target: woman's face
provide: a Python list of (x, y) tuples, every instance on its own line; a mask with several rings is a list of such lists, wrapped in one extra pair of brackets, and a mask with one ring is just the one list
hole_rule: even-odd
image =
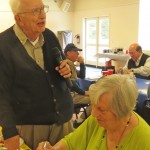
[(114, 113), (111, 111), (110, 106), (109, 104), (111, 103), (113, 94), (111, 93), (104, 93), (100, 98), (99, 102), (98, 104), (94, 104), (92, 110), (92, 115), (96, 118), (98, 123), (100, 123), (98, 124), (106, 129), (110, 129), (112, 125), (116, 123), (117, 119)]

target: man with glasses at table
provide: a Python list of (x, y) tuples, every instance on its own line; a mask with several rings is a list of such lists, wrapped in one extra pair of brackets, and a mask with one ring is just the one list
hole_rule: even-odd
[(142, 50), (141, 46), (139, 44), (135, 43), (134, 43), (130, 45), (129, 50), (129, 54), (131, 58), (127, 61), (126, 65), (122, 68), (120, 68), (119, 67), (118, 72), (122, 72), (126, 74), (128, 74), (132, 72), (133, 72), (136, 77), (139, 78), (150, 79), (150, 56), (146, 54), (143, 53)]
[[(69, 120), (72, 118), (73, 108), (73, 104), (69, 89), (66, 84), (65, 79), (71, 75), (69, 66), (64, 59), (58, 67), (56, 59), (54, 56), (52, 51), (54, 47), (61, 49), (59, 42), (53, 32), (45, 28), (46, 20), (46, 14), (49, 10), (49, 6), (43, 4), (42, 0), (10, 0), (10, 5), (13, 12), (16, 24), (0, 34), (0, 126), (2, 126), (4, 139), (4, 146), (10, 150), (19, 150), (19, 137), (22, 137), (27, 145), (34, 150), (40, 141), (49, 141), (54, 144), (63, 137), (70, 132), (73, 131), (72, 122)], [(64, 56), (61, 50), (60, 51), (63, 58)]]

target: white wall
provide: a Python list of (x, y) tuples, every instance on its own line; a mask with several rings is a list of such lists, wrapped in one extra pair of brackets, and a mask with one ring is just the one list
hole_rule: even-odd
[(47, 15), (47, 20), (46, 27), (47, 27), (53, 31), (55, 33), (57, 33), (57, 31), (70, 30), (72, 31), (73, 30), (72, 26), (73, 22), (73, 13), (71, 12), (66, 13), (62, 12), (54, 11), (53, 12), (49, 12)]
[(14, 24), (14, 18), (8, 3), (8, 0), (0, 0), (0, 32), (4, 31), (6, 29), (12, 25)]
[[(133, 42), (137, 42), (138, 40), (138, 17), (139, 5), (138, 0), (76, 0), (75, 4), (74, 21), (74, 30), (75, 34), (78, 33), (83, 37), (82, 32), (83, 28), (82, 26), (82, 22), (84, 18), (94, 17), (105, 16), (109, 16), (110, 18), (110, 48), (121, 47), (125, 49), (127, 49), (129, 45)], [(81, 42), (80, 47), (82, 44)]]
[[(110, 16), (110, 46), (111, 48), (118, 47), (122, 47), (125, 49), (133, 42), (137, 42), (138, 38), (138, 28), (139, 0), (65, 0), (69, 2), (70, 2), (71, 5), (68, 12), (66, 13), (62, 12), (61, 7), (63, 0), (57, 0), (57, 3), (54, 2), (54, 0), (44, 0), (45, 4), (47, 4), (50, 6), (50, 10), (47, 14), (47, 20), (46, 27), (50, 28), (57, 35), (57, 31), (68, 30), (69, 30), (73, 31), (74, 35), (79, 34), (81, 35), (81, 43), (76, 46), (82, 47), (83, 41), (82, 42), (83, 32), (82, 34), (83, 29), (82, 24), (83, 26), (83, 20), (86, 16), (86, 18), (91, 17), (106, 16), (106, 15)], [(14, 22), (14, 21), (12, 13), (8, 4), (8, 0), (0, 0), (0, 32), (4, 31), (6, 29), (15, 23)], [(77, 44), (75, 40), (74, 42)]]
[[(68, 30), (72, 30), (73, 18), (73, 12), (70, 12), (70, 11), (67, 13), (63, 12), (61, 9), (62, 0), (59, 0), (59, 3), (56, 3), (52, 0), (44, 0), (44, 3), (50, 6), (50, 10), (47, 14), (47, 18), (46, 27), (50, 29), (57, 35), (57, 31)], [(15, 23), (13, 15), (9, 6), (9, 0), (0, 0), (0, 32), (1, 32), (13, 25)]]

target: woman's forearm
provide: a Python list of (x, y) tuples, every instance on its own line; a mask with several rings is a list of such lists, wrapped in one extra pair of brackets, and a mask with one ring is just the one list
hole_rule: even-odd
[(50, 150), (67, 150), (67, 144), (66, 146), (65, 142), (63, 142), (62, 140), (60, 141), (53, 146), (48, 142), (49, 141), (39, 143), (39, 144), (36, 150), (45, 150), (43, 149)]
[(67, 150), (67, 146), (62, 140), (60, 141), (53, 146), (51, 150)]

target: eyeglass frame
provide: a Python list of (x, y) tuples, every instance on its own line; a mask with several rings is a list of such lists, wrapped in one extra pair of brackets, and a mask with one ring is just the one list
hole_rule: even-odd
[[(20, 14), (31, 13), (33, 13), (34, 16), (36, 16), (40, 15), (43, 10), (46, 14), (49, 10), (49, 6), (47, 5), (43, 5), (43, 6), (39, 8), (35, 8), (28, 12), (21, 12), (16, 14)], [(47, 11), (44, 11), (45, 7)]]

